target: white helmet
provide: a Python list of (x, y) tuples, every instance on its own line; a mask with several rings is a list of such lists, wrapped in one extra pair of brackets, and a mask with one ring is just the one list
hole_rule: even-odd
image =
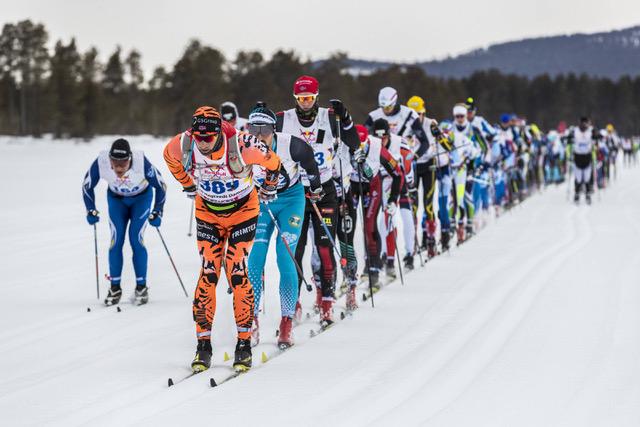
[(398, 97), (397, 92), (394, 88), (390, 87), (385, 87), (380, 90), (378, 98), (378, 105), (383, 108), (395, 106)]

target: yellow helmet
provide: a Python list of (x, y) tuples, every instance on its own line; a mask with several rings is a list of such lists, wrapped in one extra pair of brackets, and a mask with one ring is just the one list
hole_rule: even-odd
[(614, 131), (614, 126), (611, 124), (607, 124), (606, 129), (608, 129), (606, 130), (610, 132)]
[(407, 101), (407, 106), (419, 113), (424, 113), (426, 112), (424, 104), (425, 104), (423, 99), (419, 96), (413, 96)]

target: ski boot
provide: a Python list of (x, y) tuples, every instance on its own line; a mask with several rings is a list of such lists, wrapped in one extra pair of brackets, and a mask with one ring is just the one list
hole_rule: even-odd
[(459, 245), (464, 242), (465, 238), (465, 231), (464, 226), (463, 224), (459, 224), (456, 229), (457, 237), (457, 245)]
[(119, 302), (122, 296), (122, 290), (120, 286), (116, 285), (118, 286), (112, 285), (109, 290), (106, 298), (104, 302), (106, 306), (110, 306), (117, 305)]
[(387, 259), (385, 269), (385, 273), (388, 278), (392, 280), (394, 280), (397, 278), (394, 264), (394, 260), (392, 257), (391, 259)]
[(580, 199), (580, 195), (577, 191), (574, 196), (574, 202), (577, 206), (579, 203)]
[[(426, 240), (427, 254), (430, 259), (437, 255), (436, 246), (435, 236), (436, 232), (436, 224), (434, 220), (428, 220), (427, 225)], [(424, 244), (424, 239), (423, 242)]]
[(302, 322), (302, 315), (303, 315), (302, 311), (302, 307), (300, 301), (298, 301), (296, 302), (294, 318), (295, 322), (299, 324), (300, 323)]
[(148, 301), (149, 296), (148, 293), (148, 288), (145, 284), (141, 286), (137, 286), (134, 292), (134, 294), (132, 300), (133, 303), (138, 306), (146, 304)]
[(254, 347), (258, 345), (260, 341), (259, 324), (258, 315), (254, 316), (253, 322), (251, 330), (251, 346)]
[(287, 316), (282, 316), (279, 328), (278, 343), (278, 347), (282, 350), (289, 348), (293, 345), (292, 334), (292, 318)]
[(441, 241), (442, 251), (448, 251), (449, 249), (450, 234), (448, 230), (441, 232)]
[(252, 364), (252, 357), (251, 344), (249, 339), (238, 339), (235, 350), (235, 356), (234, 360), (233, 367), (237, 372), (242, 372), (247, 371), (251, 368)]
[(356, 294), (356, 285), (351, 285), (348, 290), (346, 294), (346, 309), (349, 311), (353, 311), (357, 309), (358, 308)]
[(589, 193), (587, 193), (585, 197), (585, 198), (587, 205), (591, 205), (592, 200), (591, 198), (591, 194)]
[(191, 364), (191, 366), (193, 373), (198, 373), (206, 370), (210, 368), (211, 364), (212, 350), (211, 343), (209, 339), (205, 339), (201, 340), (198, 340), (197, 348), (195, 356)]
[(379, 274), (378, 270), (372, 270), (371, 275), (371, 286), (374, 293), (378, 292), (381, 288), (381, 284), (379, 278)]
[(472, 237), (474, 233), (474, 229), (473, 224), (471, 221), (468, 221), (465, 227), (465, 233), (468, 239)]
[(422, 236), (420, 250), (424, 251), (428, 251), (429, 237), (426, 231), (422, 233)]
[(403, 263), (404, 267), (407, 271), (410, 271), (414, 269), (414, 257), (413, 255), (408, 253), (403, 259)]
[(316, 299), (314, 305), (314, 311), (318, 314), (321, 310), (322, 296), (322, 291), (321, 287), (318, 282), (316, 286)]
[(321, 326), (324, 330), (334, 323), (333, 318), (333, 308), (332, 310), (333, 302), (330, 298), (327, 300), (322, 300), (321, 307)]

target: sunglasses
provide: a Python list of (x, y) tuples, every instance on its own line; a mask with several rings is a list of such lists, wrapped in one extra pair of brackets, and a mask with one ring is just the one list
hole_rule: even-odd
[(273, 125), (269, 124), (256, 124), (248, 123), (247, 128), (248, 132), (255, 136), (261, 135), (264, 136), (268, 136), (274, 133), (274, 130)]
[(197, 133), (193, 135), (197, 142), (201, 142), (210, 143), (214, 141), (218, 134), (213, 134), (201, 135)]
[(375, 132), (373, 132), (377, 135), (375, 136), (382, 137), (386, 135), (387, 135), (387, 131), (385, 130), (375, 130)]
[(466, 115), (456, 115), (454, 116), (456, 119), (461, 118), (466, 118)]
[(392, 112), (395, 107), (395, 105), (392, 105), (388, 106), (382, 107), (383, 111), (388, 112)]
[(306, 95), (294, 95), (295, 99), (300, 103), (305, 103), (313, 101), (317, 98), (317, 94), (310, 94)]

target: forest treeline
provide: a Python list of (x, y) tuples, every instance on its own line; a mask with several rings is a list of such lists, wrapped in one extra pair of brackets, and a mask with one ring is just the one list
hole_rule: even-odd
[(311, 74), (320, 80), (320, 103), (327, 105), (330, 98), (339, 98), (344, 101), (357, 121), (363, 121), (370, 110), (376, 106), (379, 88), (389, 85), (396, 88), (403, 103), (412, 95), (421, 95), (425, 100), (429, 116), (439, 119), (450, 117), (452, 106), (470, 96), (474, 97), (482, 115), (494, 122), (503, 112), (514, 112), (548, 130), (562, 121), (574, 124), (581, 115), (590, 115), (600, 127), (611, 121), (622, 134), (640, 134), (640, 77), (622, 77), (616, 81), (571, 74), (554, 77), (543, 75), (533, 78), (502, 74), (499, 70), (477, 72), (467, 78), (454, 79), (430, 76), (417, 66), (395, 66), (366, 75), (355, 75), (348, 70), (345, 53), (336, 53), (326, 60), (314, 63), (303, 59), (294, 51), (280, 50), (268, 58), (258, 51), (241, 51), (233, 58), (228, 58), (218, 49), (195, 40), (190, 41), (171, 70), (160, 65), (147, 75), (141, 67), (141, 52), (134, 50), (126, 52), (118, 47), (101, 63), (99, 51), (94, 46), (83, 52), (79, 51), (74, 38), (68, 41), (57, 40), (51, 49), (45, 25), (27, 20), (3, 25), (0, 37), (0, 134), (39, 136), (48, 132), (57, 137), (90, 137), (101, 134), (136, 134), (173, 135), (187, 127), (192, 113), (197, 106), (205, 104), (216, 106), (227, 100), (235, 101), (243, 117), (257, 100), (266, 101), (273, 110), (293, 107), (292, 83), (300, 74)]

